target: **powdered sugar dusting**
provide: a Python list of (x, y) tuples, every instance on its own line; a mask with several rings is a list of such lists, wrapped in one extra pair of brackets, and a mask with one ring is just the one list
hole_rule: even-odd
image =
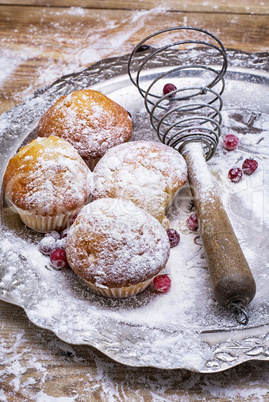
[(174, 195), (187, 180), (187, 172), (185, 160), (178, 152), (165, 145), (149, 141), (134, 141), (129, 143), (120, 145), (110, 150), (99, 162), (94, 170), (94, 175), (92, 193), (94, 198), (110, 197), (115, 198), (131, 199), (137, 205), (150, 213), (165, 225), (165, 212)]
[(156, 220), (131, 202), (105, 198), (93, 202), (84, 207), (73, 224), (68, 235), (66, 252), (70, 265), (82, 278), (99, 286), (120, 287), (143, 282), (157, 274), (165, 265), (169, 255), (170, 247), (166, 232)]
[[(56, 213), (55, 208), (59, 214), (63, 213), (67, 210), (74, 209), (84, 205), (88, 198), (90, 190), (90, 172), (86, 165), (75, 150), (66, 142), (55, 137), (50, 137), (47, 139), (38, 138), (22, 149), (13, 159), (7, 169), (8, 175), (5, 181), (6, 190), (9, 200), (16, 206), (25, 210), (35, 210), (38, 214), (49, 215)], [(21, 187), (19, 186), (20, 182), (25, 184)]]
[(39, 122), (38, 129), (38, 135), (44, 136), (55, 135), (71, 143), (85, 160), (100, 158), (111, 147), (130, 139), (132, 132), (132, 125), (131, 120), (126, 110), (99, 92), (90, 90), (83, 90), (79, 91), (75, 91), (61, 98), (44, 114)]

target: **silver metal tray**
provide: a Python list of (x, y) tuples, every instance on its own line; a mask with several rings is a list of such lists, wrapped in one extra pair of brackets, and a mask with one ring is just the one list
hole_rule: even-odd
[[(252, 55), (234, 51), (228, 51), (229, 65), (224, 96), (223, 123), (223, 133), (236, 132), (240, 137), (240, 146), (236, 151), (228, 152), (219, 145), (216, 155), (208, 164), (257, 283), (257, 295), (247, 310), (250, 318), (247, 326), (238, 325), (231, 313), (216, 304), (211, 293), (202, 246), (198, 234), (189, 232), (185, 222), (192, 208), (189, 186), (184, 186), (168, 213), (171, 223), (181, 234), (181, 243), (173, 249), (166, 269), (172, 280), (172, 288), (167, 294), (157, 295), (150, 287), (139, 295), (128, 299), (112, 300), (95, 295), (71, 270), (57, 271), (50, 267), (47, 258), (39, 253), (37, 244), (42, 236), (26, 228), (17, 216), (6, 206), (3, 191), (1, 198), (0, 259), (0, 299), (21, 306), (34, 324), (52, 331), (61, 339), (72, 344), (91, 345), (120, 363), (135, 366), (150, 366), (167, 369), (183, 368), (199, 372), (214, 372), (221, 371), (251, 359), (269, 360), (269, 216), (268, 208), (269, 196), (268, 172), (269, 166), (269, 87), (268, 54)], [(81, 72), (63, 77), (50, 86), (35, 93), (31, 99), (0, 116), (1, 183), (9, 159), (21, 145), (35, 137), (35, 129), (42, 114), (57, 98), (73, 90), (89, 87), (99, 90), (121, 104), (131, 113), (134, 123), (133, 139), (157, 140), (144, 108), (143, 100), (127, 75), (128, 55), (120, 58), (103, 60)], [(255, 157), (259, 163), (259, 169), (251, 177), (245, 177), (240, 183), (234, 184), (227, 179), (228, 168), (240, 164), (245, 157)], [(161, 58), (146, 73), (144, 79), (152, 80), (162, 66)], [(182, 52), (181, 59), (186, 61), (190, 55)]]

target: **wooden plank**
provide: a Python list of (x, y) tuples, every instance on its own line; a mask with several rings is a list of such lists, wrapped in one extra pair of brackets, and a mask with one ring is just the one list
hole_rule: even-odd
[[(110, 53), (112, 39), (114, 35), (123, 35), (118, 43), (118, 52), (124, 53), (128, 49), (132, 49), (133, 45), (147, 35), (160, 29), (175, 26), (194, 26), (204, 28), (218, 35), (223, 41), (226, 47), (233, 47), (247, 51), (267, 51), (269, 47), (269, 20), (267, 16), (261, 15), (227, 15), (224, 19), (223, 15), (211, 13), (179, 13), (156, 11), (157, 10), (140, 11), (84, 9), (79, 12), (74, 9), (61, 9), (33, 7), (22, 7), (0, 6), (0, 28), (1, 48), (9, 47), (20, 48), (24, 46), (34, 49), (39, 48), (42, 43), (46, 52), (54, 52), (56, 48), (69, 49), (75, 51), (77, 47), (93, 43), (103, 37), (107, 39), (101, 45), (102, 49), (106, 49), (106, 53)], [(121, 49), (121, 45), (128, 42), (128, 45)]]
[[(226, 47), (233, 47), (247, 51), (255, 51), (268, 50), (269, 40), (269, 20), (267, 16), (257, 15), (228, 15), (224, 18), (221, 14), (179, 13), (168, 12), (164, 13), (152, 10), (139, 12), (120, 10), (92, 10), (84, 9), (80, 12), (73, 10), (32, 7), (22, 7), (0, 6), (0, 28), (1, 48), (9, 47), (20, 48), (27, 45), (26, 49), (38, 49), (42, 43), (46, 56), (50, 56), (49, 52), (54, 52), (59, 48), (76, 51), (77, 46), (81, 47), (93, 43), (103, 37), (107, 39), (101, 45), (102, 49), (106, 49), (106, 53), (110, 53), (111, 41), (115, 35), (122, 35), (118, 44), (117, 53), (123, 53), (131, 49), (133, 45), (149, 34), (161, 28), (184, 25), (194, 26), (204, 28), (218, 35), (223, 41)], [(123, 49), (121, 45), (129, 42)]]
[[(0, 373), (5, 368), (5, 374), (0, 376), (0, 389), (10, 396), (10, 401), (35, 400), (34, 396), (41, 390), (48, 395), (52, 395), (56, 397), (69, 396), (78, 391), (81, 398), (87, 401), (87, 395), (97, 375), (95, 359), (102, 355), (98, 352), (95, 353), (91, 348), (86, 348), (88, 357), (84, 358), (70, 346), (58, 339), (51, 332), (36, 327), (30, 323), (22, 309), (18, 307), (0, 301), (1, 335), (1, 345), (0, 350), (4, 351), (5, 358), (0, 354)], [(17, 380), (13, 374), (17, 373)], [(20, 386), (16, 385), (20, 382)]]
[[(178, 25), (186, 25), (204, 28), (214, 33), (222, 40), (227, 48), (233, 48), (251, 52), (256, 51), (267, 51), (269, 47), (269, 20), (267, 16), (261, 15), (228, 15), (224, 19), (222, 14), (204, 13), (186, 13), (162, 12), (154, 10), (135, 11), (121, 10), (79, 9), (52, 8), (0, 6), (0, 32), (1, 54), (10, 55), (11, 61), (6, 68), (11, 70), (7, 78), (2, 84), (0, 113), (23, 101), (37, 89), (52, 82), (61, 75), (81, 70), (94, 62), (106, 57), (123, 55), (130, 52), (137, 43), (146, 36), (160, 29)], [(49, 73), (57, 71), (58, 76)]]
[[(203, 1), (199, 0), (184, 0), (186, 1), (170, 0), (145, 0), (138, 1), (126, 0), (64, 0), (64, 7), (81, 7), (107, 9), (125, 9), (129, 10), (136, 9), (149, 9), (161, 7), (168, 11), (193, 12), (237, 13), (252, 14), (269, 14), (269, 5), (268, 0), (261, 1), (259, 0), (235, 0), (232, 2), (228, 2), (225, 0)], [(63, 1), (61, 0), (1, 0), (0, 4), (11, 5), (19, 5), (46, 6), (63, 7)]]

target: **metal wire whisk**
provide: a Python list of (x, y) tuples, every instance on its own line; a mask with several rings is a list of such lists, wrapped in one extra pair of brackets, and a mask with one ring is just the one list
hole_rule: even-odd
[[(190, 142), (198, 141), (203, 143), (207, 161), (212, 157), (219, 141), (220, 133), (222, 101), (221, 96), (225, 87), (224, 77), (227, 67), (227, 58), (224, 46), (216, 36), (202, 29), (187, 27), (174, 27), (157, 32), (143, 39), (134, 49), (129, 59), (128, 70), (130, 78), (145, 100), (145, 106), (150, 116), (151, 123), (156, 131), (159, 138), (162, 142), (175, 148), (182, 152), (185, 145)], [(177, 65), (167, 68), (157, 73), (155, 78), (150, 82), (144, 80), (144, 73), (151, 64), (163, 56), (168, 62), (171, 55), (175, 61), (175, 56), (180, 48), (188, 48), (190, 54), (194, 45), (199, 45), (204, 54), (204, 47), (209, 49), (211, 56), (213, 51), (221, 57), (221, 68), (199, 63), (182, 65), (179, 52)], [(162, 37), (171, 34), (180, 32), (183, 38), (164, 45), (155, 49), (150, 48), (143, 58), (137, 59), (136, 55), (142, 50), (147, 48), (151, 40), (158, 39), (162, 41)], [(175, 89), (163, 96), (162, 89), (167, 79), (177, 84)], [(184, 38), (191, 34), (194, 38)]]
[[(217, 191), (206, 163), (214, 154), (218, 144), (221, 131), (221, 123), (222, 95), (225, 86), (224, 77), (227, 67), (227, 56), (224, 46), (216, 36), (202, 29), (189, 27), (174, 27), (157, 32), (143, 39), (134, 49), (129, 58), (128, 69), (129, 77), (144, 99), (145, 107), (149, 114), (151, 123), (161, 141), (179, 151), (185, 158), (188, 169), (188, 177), (194, 204), (199, 223), (199, 231), (203, 242), (214, 298), (223, 306), (229, 309), (233, 313), (240, 324), (248, 324), (248, 317), (245, 308), (255, 296), (256, 285), (249, 267)], [(166, 82), (174, 84), (174, 89), (164, 93), (164, 87)], [(161, 46), (157, 48), (149, 46), (150, 41), (157, 40)], [(216, 59), (217, 65), (211, 62)]]

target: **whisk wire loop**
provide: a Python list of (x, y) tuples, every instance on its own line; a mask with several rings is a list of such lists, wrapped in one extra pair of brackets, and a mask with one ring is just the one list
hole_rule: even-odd
[[(208, 66), (204, 66), (199, 64), (197, 65), (178, 66), (168, 70), (160, 74), (154, 79), (146, 90), (143, 90), (140, 86), (140, 90), (143, 92), (143, 96), (145, 99), (145, 103), (146, 109), (150, 112), (148, 104), (154, 105), (155, 103), (151, 98), (164, 100), (168, 98), (174, 101), (189, 99), (196, 96), (206, 94), (207, 91), (212, 89), (216, 84), (217, 82), (221, 81), (221, 87), (219, 91), (220, 96), (222, 94), (225, 88), (225, 82), (223, 77), (215, 70)], [(194, 69), (198, 70), (201, 75), (201, 71), (211, 72), (217, 76), (209, 83), (205, 86), (201, 87), (188, 87), (178, 90), (173, 91), (168, 94), (164, 96), (150, 91), (160, 80), (172, 75), (173, 73), (177, 72), (180, 78), (180, 73), (184, 73), (186, 70), (189, 74), (189, 71)], [(174, 97), (178, 92), (196, 90), (198, 91), (183, 97)], [(163, 106), (159, 103), (159, 107), (168, 108)], [(214, 99), (210, 102), (212, 103), (216, 100)]]
[[(173, 27), (156, 32), (146, 37), (136, 46), (130, 56), (128, 64), (128, 71), (131, 81), (138, 89), (144, 99), (145, 107), (150, 116), (151, 124), (156, 131), (159, 139), (164, 143), (174, 147), (182, 153), (184, 143), (192, 141), (200, 141), (203, 145), (206, 161), (213, 156), (219, 140), (221, 119), (222, 101), (221, 96), (225, 87), (224, 75), (227, 69), (227, 58), (224, 46), (216, 36), (200, 28), (186, 27)], [(196, 57), (194, 64), (182, 64), (182, 48), (191, 45), (191, 50), (198, 49), (198, 53), (209, 47), (210, 54), (214, 52), (218, 60), (218, 66), (206, 64), (204, 58)], [(145, 45), (150, 40), (162, 35), (179, 33), (184, 35), (185, 32), (203, 36), (203, 38), (180, 38), (164, 44), (158, 48), (148, 47), (145, 54), (137, 56), (141, 47), (145, 50)], [(163, 94), (164, 83), (169, 79), (175, 82), (177, 88), (167, 94)], [(155, 68), (160, 58), (162, 62), (160, 68)], [(219, 65), (219, 55), (222, 61)]]

